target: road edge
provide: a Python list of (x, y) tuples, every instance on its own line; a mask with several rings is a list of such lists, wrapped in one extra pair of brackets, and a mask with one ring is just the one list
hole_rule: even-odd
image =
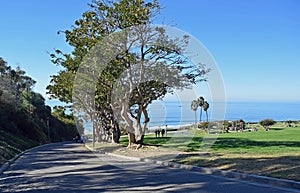
[(238, 180), (256, 183), (259, 183), (271, 186), (275, 186), (281, 188), (285, 188), (289, 189), (300, 190), (300, 182), (299, 182), (292, 180), (281, 179), (263, 176), (261, 176), (253, 174), (249, 174), (237, 172), (233, 172), (211, 168), (195, 166), (191, 165), (179, 164), (174, 162), (162, 161), (152, 159), (144, 158), (140, 158), (122, 155), (106, 152), (98, 150), (94, 150), (88, 146), (89, 145), (84, 144), (85, 147), (92, 152), (105, 154), (111, 156), (122, 158), (135, 161), (139, 161), (149, 163), (155, 164), (161, 166), (174, 168), (192, 171), (201, 173), (202, 174), (206, 174), (223, 177)]

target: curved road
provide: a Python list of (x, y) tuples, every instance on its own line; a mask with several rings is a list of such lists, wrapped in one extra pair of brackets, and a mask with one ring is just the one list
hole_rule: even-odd
[(93, 192), (177, 192), (234, 193), (239, 192), (248, 193), (257, 193), (261, 192), (266, 193), (294, 192), (290, 190), (233, 180), (189, 171), (157, 166), (151, 164), (112, 157), (104, 154), (96, 155), (85, 149), (82, 144), (66, 143), (59, 143), (57, 144), (52, 144), (33, 149), (23, 155), (2, 174), (0, 176), (0, 192), (68, 192), (84, 192), (88, 193)]

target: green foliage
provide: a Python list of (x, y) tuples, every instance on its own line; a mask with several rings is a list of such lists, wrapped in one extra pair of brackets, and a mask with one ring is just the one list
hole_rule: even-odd
[[(126, 130), (132, 134), (134, 129), (136, 134), (142, 136), (147, 124), (150, 120), (147, 111), (147, 107), (153, 100), (162, 99), (167, 93), (171, 93), (174, 88), (182, 89), (199, 82), (208, 71), (199, 69), (193, 65), (188, 65), (188, 60), (183, 54), (189, 40), (188, 36), (172, 39), (166, 34), (163, 28), (150, 28), (152, 18), (158, 13), (160, 7), (156, 0), (146, 2), (142, 0), (119, 0), (117, 1), (93, 1), (90, 5), (90, 10), (84, 13), (81, 19), (77, 20), (71, 30), (64, 31), (66, 38), (66, 42), (75, 49), (70, 53), (66, 54), (59, 50), (50, 55), (54, 64), (62, 66), (64, 69), (57, 74), (52, 76), (51, 84), (47, 87), (48, 91), (52, 98), (56, 98), (67, 103), (71, 103), (78, 114), (85, 112), (86, 114), (82, 119), (89, 119), (93, 124), (93, 130), (98, 136), (101, 132), (100, 129), (105, 133), (112, 133), (118, 129), (117, 119), (123, 118), (127, 125)], [(88, 83), (97, 81), (96, 85), (87, 90), (95, 89), (96, 93), (88, 96), (78, 96), (72, 93), (78, 87), (76, 73), (84, 58), (87, 54), (94, 51), (93, 47), (99, 45), (96, 43), (120, 30), (127, 32), (126, 45), (130, 45), (138, 42), (139, 48), (135, 48), (127, 47), (120, 52), (116, 54), (99, 76), (95, 78), (95, 72), (91, 65), (87, 70), (92, 72), (90, 77), (82, 75), (79, 80), (87, 80)], [(127, 79), (132, 82), (128, 88), (130, 96), (119, 94), (115, 94), (116, 98), (117, 104), (113, 104), (112, 98), (112, 93), (115, 83), (120, 81), (125, 84), (126, 79), (118, 79), (127, 70), (129, 71)], [(152, 64), (151, 69), (145, 70), (143, 66), (138, 70), (139, 63), (143, 65), (148, 62)], [(168, 76), (153, 80), (152, 74), (164, 74)], [(110, 45), (119, 45), (118, 38), (114, 38)], [(172, 84), (167, 84), (163, 81), (167, 80), (173, 80)], [(132, 81), (137, 79), (148, 80), (144, 82)], [(140, 122), (143, 115), (144, 121), (143, 126)], [(127, 28), (134, 26), (137, 28), (129, 30)], [(119, 110), (120, 113), (115, 113), (114, 108)], [(97, 58), (92, 57), (90, 64)], [(143, 72), (137, 76), (137, 71)], [(76, 77), (75, 89), (73, 84)], [(77, 101), (72, 101), (75, 97)], [(95, 98), (95, 103), (91, 104)], [(137, 123), (133, 125), (133, 120)]]
[(208, 116), (209, 103), (206, 101), (204, 101), (203, 105), (203, 109), (206, 113), (206, 121), (208, 122), (209, 121)]
[(37, 82), (30, 77), (26, 75), (25, 76), (25, 71), (21, 70), (20, 67), (15, 68), (17, 69), (12, 69), (10, 65), (9, 67), (6, 62), (3, 58), (0, 57), (0, 87), (1, 93), (0, 98), (2, 102), (9, 103), (9, 101), (12, 105), (12, 101), (18, 105), (19, 105), (21, 97), (21, 92), (25, 91), (29, 92), (32, 88), (32, 87)]
[(197, 100), (193, 100), (191, 104), (191, 108), (193, 111), (197, 111), (199, 105)]
[(198, 124), (198, 128), (201, 129), (207, 129), (209, 125), (209, 122), (201, 122)]
[[(208, 122), (208, 112), (207, 112), (209, 108), (209, 103), (206, 101), (205, 101), (204, 97), (200, 96), (200, 97), (192, 101), (191, 106), (191, 108), (194, 112), (195, 110), (195, 123), (196, 121), (196, 112), (199, 106), (200, 108), (200, 117), (199, 121), (201, 122), (202, 118), (202, 111), (203, 109), (206, 113), (206, 122)], [(209, 72), (210, 70), (209, 68), (205, 73), (205, 74)]]
[(199, 104), (197, 100), (193, 100), (191, 103), (191, 109), (194, 111), (195, 115), (195, 125), (197, 121), (196, 112), (198, 108)]
[(269, 126), (271, 126), (275, 124), (277, 122), (272, 119), (265, 119), (263, 120), (262, 120), (258, 123), (261, 125), (267, 130), (269, 129)]
[[(49, 124), (51, 125), (49, 125), (51, 129), (51, 137), (53, 141), (61, 141), (72, 140), (73, 137), (79, 132), (82, 134), (83, 133), (79, 131), (77, 131), (76, 125), (74, 119), (73, 114), (66, 114), (65, 112), (65, 108), (60, 106), (56, 106), (53, 111), (52, 113), (52, 117), (50, 117)], [(78, 128), (80, 128), (79, 125)]]
[[(71, 53), (67, 54), (59, 50), (55, 50), (55, 53), (50, 55), (54, 64), (62, 66), (64, 69), (59, 72), (58, 75), (52, 75), (51, 84), (47, 87), (48, 91), (52, 98), (56, 98), (67, 103), (72, 103), (73, 82), (77, 71), (84, 57), (98, 41), (115, 32), (128, 27), (149, 23), (149, 19), (158, 13), (159, 7), (158, 3), (156, 0), (152, 2), (146, 2), (142, 0), (132, 0), (104, 1), (96, 0), (90, 4), (90, 10), (82, 14), (82, 19), (76, 20), (72, 29), (64, 31), (67, 43), (75, 49)], [(124, 66), (122, 66), (122, 61), (127, 60), (131, 56), (125, 54), (120, 60), (112, 61), (112, 65), (105, 69), (100, 78), (96, 88), (96, 94), (95, 98), (96, 102), (95, 107), (97, 110), (96, 117), (93, 121), (98, 121), (99, 126), (105, 129), (109, 128), (116, 129), (119, 127), (113, 119), (113, 112), (110, 104), (111, 96), (111, 90), (116, 77), (124, 70)], [(90, 119), (95, 116), (90, 114)], [(86, 108), (83, 104), (80, 108)]]
[[(0, 147), (1, 155), (3, 155), (2, 160), (8, 159), (27, 148), (37, 145), (52, 142), (67, 140), (71, 140), (76, 133), (76, 128), (74, 122), (70, 121), (71, 117), (62, 120), (51, 115), (51, 108), (45, 105), (45, 100), (42, 95), (32, 91), (32, 88), (35, 82), (32, 78), (28, 77), (25, 72), (19, 68), (15, 70), (10, 67), (1, 57), (0, 60), (0, 89), (2, 94), (0, 96), (0, 134), (1, 140)], [(47, 126), (50, 121), (50, 127)]]
[(58, 75), (52, 75), (51, 84), (47, 87), (48, 91), (52, 98), (57, 98), (61, 101), (68, 103), (72, 102), (72, 92), (74, 76), (83, 58), (96, 43), (104, 37), (118, 30), (137, 25), (148, 23), (150, 18), (154, 16), (159, 11), (159, 6), (157, 1), (145, 3), (143, 0), (121, 0), (113, 2), (107, 1), (102, 1), (94, 0), (90, 6), (90, 10), (82, 14), (82, 19), (76, 20), (72, 30), (68, 30), (64, 31), (66, 38), (66, 42), (74, 48), (73, 52), (70, 54), (66, 54), (59, 50), (55, 50), (55, 53), (49, 55), (55, 65), (59, 65), (65, 68), (64, 70), (60, 71)]
[(237, 120), (232, 122), (232, 126), (235, 127), (235, 130), (244, 129), (245, 129), (246, 124), (244, 120), (240, 119), (241, 120)]
[(231, 126), (232, 128), (232, 123), (226, 120), (224, 120), (223, 122), (223, 126), (227, 131)]

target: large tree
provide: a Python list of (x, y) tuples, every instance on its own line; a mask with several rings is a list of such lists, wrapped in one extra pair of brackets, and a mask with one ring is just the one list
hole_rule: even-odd
[[(66, 42), (74, 48), (71, 53), (64, 53), (60, 50), (55, 50), (55, 53), (51, 54), (52, 62), (57, 65), (64, 67), (57, 75), (52, 75), (51, 84), (47, 87), (48, 91), (52, 98), (56, 98), (63, 102), (66, 102), (69, 107), (72, 103), (73, 82), (78, 68), (84, 57), (97, 42), (102, 40), (105, 37), (115, 32), (132, 26), (149, 23), (151, 18), (153, 18), (160, 9), (156, 0), (152, 2), (145, 2), (141, 0), (122, 0), (111, 2), (113, 1), (98, 0), (100, 1), (93, 1), (90, 5), (90, 10), (82, 14), (82, 18), (76, 21), (75, 24), (71, 30), (62, 31), (66, 37)], [(118, 126), (113, 118), (111, 106), (109, 101), (110, 97), (110, 91), (114, 82), (113, 78), (125, 67), (116, 65), (114, 69), (109, 68), (105, 69), (105, 76), (101, 76), (99, 79), (99, 83), (96, 88), (96, 99), (93, 109), (96, 108), (97, 112), (90, 111), (86, 108), (93, 120), (96, 126), (98, 139), (100, 140), (99, 134), (104, 132), (105, 133), (109, 125), (115, 130)], [(117, 137), (114, 141), (118, 141)], [(100, 130), (99, 131), (100, 127), (104, 129)]]
[(190, 63), (188, 59), (184, 54), (185, 47), (188, 45), (189, 37), (185, 36), (178, 38), (169, 37), (164, 28), (145, 25), (141, 25), (130, 29), (126, 38), (126, 44), (133, 45), (131, 49), (126, 49), (124, 53), (130, 54), (130, 59), (126, 61), (127, 68), (118, 79), (118, 84), (115, 88), (116, 93), (114, 96), (115, 101), (113, 105), (117, 104), (116, 112), (126, 123), (130, 144), (135, 142), (142, 145), (145, 130), (150, 120), (147, 110), (148, 105), (154, 100), (161, 99), (168, 93), (172, 93), (173, 89), (181, 89), (190, 88), (192, 84), (201, 80), (206, 72), (197, 68), (199, 67)]
[(28, 92), (32, 91), (32, 89), (36, 81), (34, 80), (30, 77), (26, 75), (25, 76), (25, 71), (21, 70), (19, 66), (15, 69), (14, 70), (11, 66), (7, 65), (6, 61), (0, 57), (0, 102), (7, 103), (11, 105), (16, 106), (21, 105), (22, 101), (22, 92), (24, 91)]
[[(129, 144), (136, 143), (142, 144), (145, 130), (150, 120), (147, 110), (148, 105), (154, 100), (161, 99), (176, 88), (182, 89), (187, 88), (201, 80), (207, 71), (203, 68), (201, 70), (195, 65), (190, 64), (188, 58), (184, 56), (184, 50), (189, 40), (187, 36), (173, 39), (168, 36), (163, 27), (151, 27), (151, 20), (159, 10), (159, 6), (156, 1), (146, 3), (140, 0), (120, 0), (112, 3), (101, 1), (94, 1), (91, 5), (91, 10), (83, 14), (82, 19), (75, 21), (75, 27), (70, 31), (65, 31), (68, 43), (74, 47), (74, 51), (70, 54), (64, 54), (58, 50), (52, 55), (54, 63), (66, 67), (58, 75), (52, 76), (51, 85), (48, 86), (49, 93), (54, 97), (68, 103), (72, 103), (79, 115), (87, 114), (82, 117), (91, 120), (93, 124), (93, 134), (100, 140), (102, 135), (113, 134), (114, 137), (118, 132), (118, 121), (124, 121), (129, 135)], [(110, 59), (101, 66), (103, 58), (107, 57)], [(116, 52), (110, 53), (112, 48)], [(56, 55), (61, 53), (63, 57)], [(116, 142), (118, 137), (114, 138)]]
[[(188, 36), (173, 39), (167, 35), (164, 28), (148, 25), (139, 25), (111, 35), (95, 46), (85, 58), (76, 76), (73, 96), (76, 108), (80, 113), (85, 112), (93, 122), (93, 126), (98, 124), (94, 122), (98, 117), (98, 108), (93, 101), (97, 102), (99, 97), (106, 97), (104, 101), (108, 101), (109, 106), (113, 109), (113, 116), (115, 120), (124, 121), (126, 125), (126, 131), (128, 132), (130, 145), (134, 143), (143, 144), (144, 132), (150, 120), (147, 110), (148, 105), (154, 100), (161, 99), (168, 93), (171, 93), (175, 89), (179, 89), (190, 88), (192, 84), (201, 81), (206, 72), (202, 67), (200, 70), (198, 65), (191, 64), (188, 59), (183, 53), (188, 42)], [(107, 88), (106, 92), (100, 93), (96, 96), (96, 100), (93, 99), (95, 92), (95, 81)], [(109, 72), (116, 72), (114, 76), (108, 78), (106, 69), (110, 69)], [(108, 106), (102, 104), (101, 108), (105, 110)], [(109, 83), (114, 83), (112, 86), (106, 87)], [(113, 81), (106, 81), (112, 77)], [(97, 127), (92, 130), (97, 131)], [(96, 113), (93, 109), (97, 109)], [(111, 93), (113, 94), (111, 99)]]
[(36, 81), (26, 74), (26, 72), (19, 67), (13, 68), (10, 66), (0, 57), (0, 129), (6, 132), (16, 135), (22, 135), (27, 138), (39, 143), (44, 143), (52, 141), (70, 140), (75, 133), (75, 127), (72, 115), (67, 119), (61, 121), (51, 115), (51, 108), (45, 105), (45, 100), (42, 95), (33, 91), (33, 88)]

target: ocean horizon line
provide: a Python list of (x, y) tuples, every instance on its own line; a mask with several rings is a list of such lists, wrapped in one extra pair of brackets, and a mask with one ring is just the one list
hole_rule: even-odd
[[(196, 123), (194, 122), (185, 121), (187, 122), (181, 122), (184, 124), (172, 124), (175, 123), (179, 123), (175, 121), (173, 123), (171, 122), (167, 122), (170, 124), (161, 124), (161, 125), (155, 123), (151, 123), (154, 125), (149, 126), (149, 128), (153, 128), (156, 127), (154, 128), (160, 127), (162, 128), (166, 126), (167, 125), (169, 128), (169, 126), (173, 128), (174, 127), (176, 128), (192, 125)], [(231, 121), (236, 121), (241, 119), (229, 120), (225, 119), (223, 120), (209, 120), (209, 122), (214, 122)], [(300, 122), (300, 119), (294, 120), (278, 120), (272, 119), (277, 122), (296, 121)], [(261, 121), (246, 121), (246, 123), (258, 123)], [(202, 122), (197, 122), (197, 124), (205, 122), (206, 121), (200, 121)], [(265, 118), (267, 119), (271, 119), (273, 118)]]
[[(296, 120), (300, 120), (300, 102), (239, 102), (227, 101), (225, 108), (223, 103), (211, 103), (208, 110), (208, 114), (209, 120), (213, 121), (222, 120), (227, 120), (231, 121), (243, 119), (246, 122), (258, 122), (264, 119), (268, 118), (273, 119), (277, 121)], [(195, 112), (191, 110), (190, 104), (189, 102), (171, 101), (164, 101), (156, 103), (152, 103), (150, 109), (150, 125), (178, 125), (181, 123), (195, 123)], [(200, 107), (196, 112), (197, 123), (200, 119)], [(202, 111), (202, 120), (206, 119), (206, 114)]]

